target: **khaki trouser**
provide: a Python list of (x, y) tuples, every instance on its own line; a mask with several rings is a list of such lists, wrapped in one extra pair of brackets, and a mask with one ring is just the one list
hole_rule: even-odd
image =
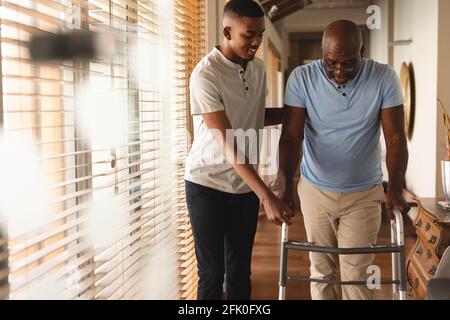
[[(381, 184), (367, 191), (350, 193), (329, 192), (317, 188), (303, 178), (299, 182), (298, 189), (308, 242), (313, 242), (318, 246), (348, 248), (368, 247), (371, 243), (375, 245), (381, 222), (381, 205), (385, 199), (383, 188)], [(364, 281), (370, 276), (367, 272), (369, 266), (374, 262), (374, 255), (343, 255), (339, 256), (320, 253), (310, 253), (311, 277), (332, 280), (339, 280), (339, 266), (341, 281)], [(327, 284), (311, 283), (311, 295), (313, 300), (330, 300), (339, 299), (340, 286)], [(372, 291), (366, 286), (342, 286), (342, 298), (346, 300), (367, 300), (372, 298)]]

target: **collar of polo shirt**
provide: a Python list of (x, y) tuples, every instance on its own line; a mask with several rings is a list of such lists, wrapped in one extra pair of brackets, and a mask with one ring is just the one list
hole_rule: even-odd
[(321, 59), (321, 65), (322, 71), (325, 77), (338, 89), (348, 89), (353, 88), (356, 84), (357, 83), (362, 71), (364, 64), (365, 57), (363, 59), (360, 66), (358, 71), (354, 78), (350, 80), (350, 81), (343, 85), (336, 84), (334, 81), (335, 80), (329, 79), (329, 78), (324, 68), (324, 61), (325, 60)]
[[(228, 67), (234, 70), (238, 71), (239, 74), (242, 75), (245, 73), (244, 70), (241, 65), (233, 62), (226, 58), (220, 50), (216, 47), (214, 47), (215, 52), (216, 50), (217, 55), (222, 62)], [(253, 61), (248, 61), (247, 68), (247, 70), (252, 62)]]

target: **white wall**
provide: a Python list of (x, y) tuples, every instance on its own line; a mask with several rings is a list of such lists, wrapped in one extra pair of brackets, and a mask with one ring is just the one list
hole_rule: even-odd
[(206, 33), (207, 43), (207, 50), (208, 52), (214, 48), (214, 46), (218, 45), (222, 39), (223, 35), (222, 31), (223, 29), (222, 23), (223, 13), (223, 9), (225, 5), (225, 0), (206, 0), (206, 11), (207, 15), (206, 19), (207, 27)]
[[(438, 80), (437, 95), (444, 105), (448, 114), (450, 114), (450, 43), (449, 39), (450, 31), (450, 0), (439, 0), (439, 29), (438, 36), (439, 40), (438, 47)], [(445, 134), (441, 111), (437, 108), (437, 145), (436, 168), (436, 183), (437, 197), (442, 198), (443, 195), (441, 179), (440, 162), (445, 159)]]
[(381, 10), (381, 29), (377, 30), (372, 30), (370, 33), (370, 49), (369, 56), (374, 60), (380, 63), (389, 64), (389, 59), (388, 55), (389, 47), (388, 49), (389, 35), (389, 6), (387, 0), (377, 0), (373, 3), (379, 6)]
[[(372, 59), (380, 63), (387, 64), (393, 64), (393, 61), (390, 61), (389, 56), (389, 41), (392, 39), (389, 39), (390, 29), (394, 26), (390, 24), (390, 14), (389, 10), (390, 8), (388, 1), (390, 0), (377, 0), (372, 3), (379, 6), (381, 10), (381, 29), (377, 30), (372, 30), (370, 33), (370, 50), (367, 55)], [(384, 137), (384, 133), (381, 136), (382, 164), (383, 178), (386, 182), (389, 180), (386, 162), (386, 146)]]
[(416, 118), (412, 140), (409, 143), (409, 150), (410, 154), (409, 165), (406, 177), (407, 188), (420, 197), (434, 197), (436, 193), (436, 140), (437, 110), (436, 106), (437, 88), (438, 16), (438, 0), (395, 0), (394, 18), (394, 40), (404, 40), (413, 39), (413, 44), (405, 46), (394, 46), (394, 67), (399, 74), (402, 62), (412, 63), (415, 69), (416, 89)]
[(352, 21), (359, 25), (366, 24), (369, 15), (366, 13), (367, 7), (361, 7), (359, 8), (346, 8), (324, 9), (315, 9), (301, 10), (289, 16), (285, 20), (285, 25), (288, 32), (302, 32), (323, 31), (328, 24), (336, 20), (343, 19), (351, 20)]

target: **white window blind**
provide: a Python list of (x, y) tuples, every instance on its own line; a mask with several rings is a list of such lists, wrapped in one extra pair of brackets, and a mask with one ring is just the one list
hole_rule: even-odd
[(196, 299), (197, 291), (197, 267), (194, 248), (194, 244), (192, 232), (187, 211), (185, 194), (184, 189), (184, 162), (187, 156), (187, 149), (181, 141), (186, 141), (186, 127), (188, 130), (188, 137), (190, 138), (187, 144), (189, 148), (192, 136), (193, 138), (192, 118), (190, 115), (190, 109), (185, 107), (189, 105), (189, 81), (190, 75), (196, 65), (203, 57), (206, 53), (205, 13), (205, 1), (177, 1), (175, 17), (176, 17), (176, 34), (179, 39), (176, 48), (179, 63), (176, 72), (177, 86), (176, 129), (177, 151), (178, 167), (176, 173), (176, 208), (178, 217), (178, 244), (180, 264), (180, 277), (181, 289), (180, 291), (182, 299)]
[[(47, 223), (24, 232), (11, 234), (3, 251), (0, 242), (0, 294), (8, 289), (9, 298), (74, 298), (91, 299), (194, 298), (196, 286), (196, 270), (192, 236), (185, 206), (183, 179), (183, 164), (189, 144), (188, 133), (188, 81), (190, 73), (203, 53), (203, 39), (204, 5), (202, 0), (153, 1), (121, 0), (59, 1), (37, 0), (6, 1), (1, 0), (1, 52), (2, 60), (3, 134), (5, 141), (15, 141), (15, 137), (24, 138), (37, 149), (37, 157), (28, 161), (40, 165), (45, 181), (43, 191), (50, 200), (46, 212)], [(32, 33), (49, 34), (71, 29), (91, 30), (101, 33), (111, 32), (119, 44), (117, 54), (110, 58), (37, 63), (30, 60), (27, 45)], [(32, 184), (21, 196), (34, 192)], [(10, 281), (1, 286), (5, 273)], [(22, 170), (13, 163), (11, 170)], [(2, 258), (10, 264), (2, 264)]]

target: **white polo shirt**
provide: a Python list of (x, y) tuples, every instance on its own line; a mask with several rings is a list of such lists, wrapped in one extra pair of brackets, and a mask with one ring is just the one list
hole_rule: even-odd
[[(208, 55), (201, 60), (192, 73), (190, 81), (190, 101), (194, 124), (194, 140), (191, 151), (186, 161), (185, 172), (185, 179), (194, 183), (228, 193), (239, 194), (251, 192), (251, 190), (235, 171), (231, 164), (227, 163), (222, 146), (216, 140), (206, 126), (201, 115), (224, 110), (233, 128), (246, 130), (253, 129), (257, 132), (264, 127), (266, 87), (266, 78), (263, 61), (257, 58), (249, 62), (245, 71), (242, 66), (227, 59), (218, 49), (214, 48)], [(254, 164), (255, 170), (258, 164)]]

